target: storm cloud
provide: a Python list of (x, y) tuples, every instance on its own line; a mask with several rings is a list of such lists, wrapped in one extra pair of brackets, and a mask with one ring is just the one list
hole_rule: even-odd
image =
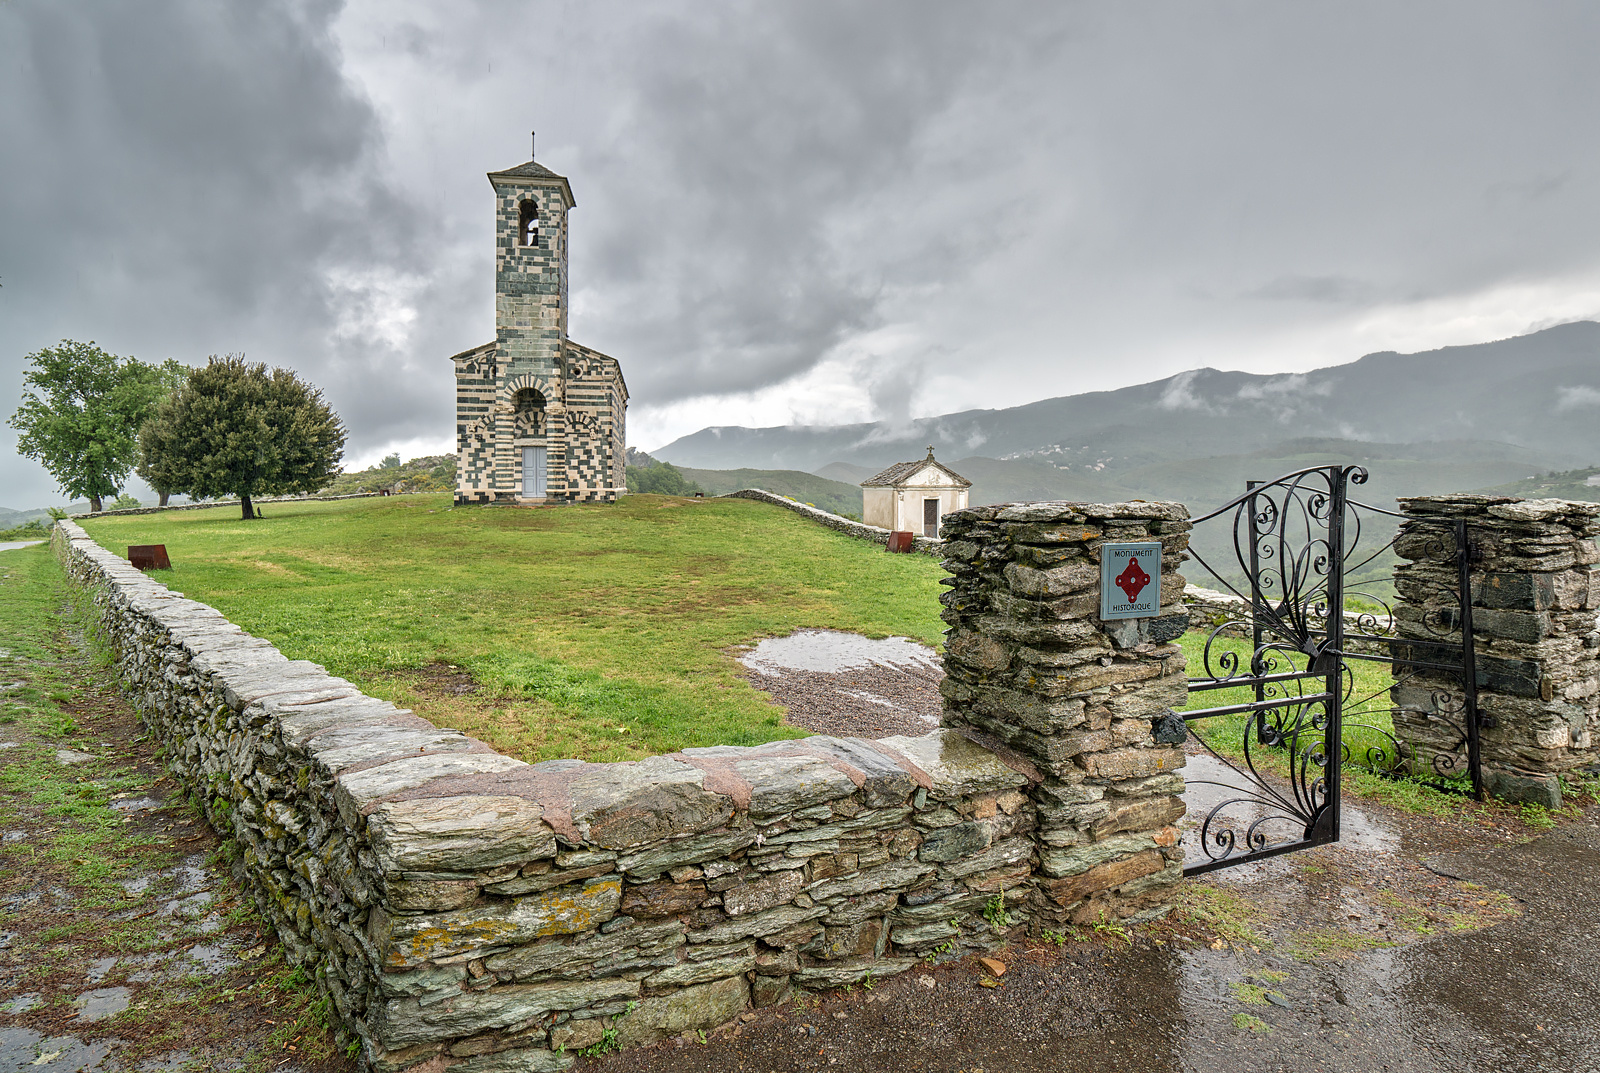
[[(1140, 5), (901, 2), (364, 2), (237, 5), (13, 0), (0, 13), (0, 395), (15, 399), (24, 354), (68, 336), (153, 360), (232, 352), (295, 368), (322, 386), (351, 427), (351, 457), (444, 450), (453, 442), (449, 354), (493, 337), (492, 201), (484, 173), (527, 159), (527, 130), (539, 129), (539, 160), (572, 180), (572, 336), (621, 359), (633, 396), (631, 439), (648, 448), (705, 425), (897, 419), (1157, 380), (1201, 366), (1291, 373), (1380, 351), (1482, 341), (1600, 312), (1600, 148), (1590, 134), (1600, 72), (1590, 59), (1600, 11), (1586, 4), (1409, 3)], [(0, 506), (31, 507), (56, 499), (45, 474), (12, 455), (9, 429), (0, 438)]]

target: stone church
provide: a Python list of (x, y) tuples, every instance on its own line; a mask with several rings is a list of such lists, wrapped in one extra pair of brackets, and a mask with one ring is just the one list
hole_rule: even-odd
[(488, 176), (496, 196), (496, 339), (452, 357), (456, 381), (458, 448), (456, 502), (547, 504), (612, 501), (625, 492), (625, 421), (628, 392), (617, 360), (568, 339), (568, 212), (576, 205), (568, 180), (532, 160)]

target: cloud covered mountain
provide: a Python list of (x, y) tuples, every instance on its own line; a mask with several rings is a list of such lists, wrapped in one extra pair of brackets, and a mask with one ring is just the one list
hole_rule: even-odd
[(900, 423), (748, 428), (733, 426), (706, 428), (651, 453), (679, 465), (716, 469), (741, 465), (818, 471), (837, 462), (873, 470), (918, 455), (931, 443), (942, 457), (1026, 461), (1033, 467), (1094, 479), (1176, 460), (1261, 453), (1295, 439), (1320, 438), (1386, 444), (1435, 444), (1449, 456), (1484, 455), (1484, 444), (1498, 445), (1490, 453), (1520, 465), (1584, 465), (1600, 463), (1600, 323), (1581, 321), (1494, 342), (1409, 354), (1373, 353), (1354, 362), (1300, 374), (1267, 375), (1199, 369), (1122, 389), (1059, 397), (1007, 409), (962, 411)]

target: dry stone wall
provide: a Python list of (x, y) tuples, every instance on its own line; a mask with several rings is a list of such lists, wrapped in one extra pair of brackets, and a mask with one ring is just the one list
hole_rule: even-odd
[[(1596, 620), (1600, 605), (1600, 504), (1560, 500), (1524, 500), (1502, 496), (1458, 494), (1400, 500), (1406, 520), (1394, 547), (1403, 560), (1396, 572), (1398, 634), (1409, 638), (1459, 640), (1458, 581), (1450, 524), (1465, 518), (1479, 556), (1472, 564), (1472, 611), (1485, 785), (1496, 796), (1560, 806), (1560, 774), (1600, 763), (1600, 636)], [(1394, 690), (1396, 728), (1403, 738), (1447, 751), (1456, 744), (1455, 729), (1428, 717), (1432, 689), (1459, 690), (1459, 683), (1420, 678)]]
[[(612, 1038), (625, 1045), (716, 1026), (794, 993), (899, 973), (924, 955), (943, 956), (1004, 941), (1005, 931), (1029, 924), (1036, 898), (1041, 817), (1049, 815), (1045, 874), (1089, 883), (1058, 855), (1066, 852), (1103, 877), (1125, 856), (1148, 884), (1142, 854), (1174, 780), (1125, 703), (1099, 745), (1107, 759), (1077, 774), (1040, 770), (1011, 750), (983, 745), (960, 727), (881, 741), (819, 737), (749, 748), (691, 749), (634, 763), (519, 762), (455, 731), (438, 728), (242, 631), (213, 609), (170, 591), (63, 521), (52, 538), (69, 575), (92, 599), (96, 624), (172, 772), (241, 851), (236, 869), (296, 961), (309, 965), (371, 1069), (490, 1073), (567, 1068), (578, 1050)], [(1079, 849), (1067, 833), (1076, 829), (1097, 849)], [(1165, 648), (1138, 651), (1161, 666)]]
[[(1182, 815), (1183, 722), (1173, 709), (1184, 706), (1188, 689), (1183, 654), (1174, 642), (1188, 626), (1181, 573), (1190, 525), (1185, 507), (1167, 503), (1035, 503), (974, 508), (948, 516), (944, 526), (948, 592), (942, 598), (947, 631), (944, 725), (963, 727), (1026, 758), (1037, 774), (1028, 790), (1039, 819), (1038, 908), (1042, 919), (1087, 922), (1105, 913), (1127, 915), (1160, 905), (1183, 869), (1176, 822)], [(1153, 618), (1107, 621), (1099, 619), (1101, 546), (1123, 541), (1159, 541), (1163, 547), (1160, 615)]]
[[(888, 546), (890, 531), (881, 527), (854, 521), (810, 505), (759, 489), (742, 489), (717, 498), (740, 498), (773, 504), (795, 512), (824, 526), (857, 538)], [(913, 536), (912, 551), (940, 555), (944, 539), (931, 538), (918, 534)]]

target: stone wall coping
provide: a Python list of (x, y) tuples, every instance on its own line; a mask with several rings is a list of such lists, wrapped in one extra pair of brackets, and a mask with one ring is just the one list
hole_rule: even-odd
[[(530, 764), (359, 690), (311, 661), (295, 660), (101, 547), (76, 522), (61, 520), (52, 537), (71, 579), (90, 592), (128, 688), (173, 772), (221, 832), (241, 845), (240, 874), (295, 962), (311, 962), (341, 1024), (361, 1037), (365, 1062), (388, 1071), (435, 1068), (434, 1056), (463, 1053), (505, 1055), (510, 1068), (564, 1069), (605, 1016), (628, 1045), (730, 1021), (751, 1004), (780, 1002), (790, 987), (818, 988), (891, 975), (957, 935), (980, 947), (1005, 940), (984, 918), (985, 905), (1007, 890), (1032, 891), (1037, 768), (970, 728), (940, 728), (918, 738), (860, 739), (820, 735), (748, 747), (714, 746), (613, 764), (567, 759)], [(1021, 899), (1012, 926), (1027, 922)]]
[(1103, 503), (1064, 501), (1045, 501), (1039, 502), (994, 504), (964, 509), (946, 516), (951, 519), (964, 517), (982, 521), (1052, 522), (1057, 521), (1083, 521), (1093, 519), (1144, 519), (1186, 521), (1190, 516), (1188, 509), (1181, 503), (1133, 501), (1120, 503)]
[[(847, 535), (884, 545), (888, 544), (890, 531), (884, 528), (852, 520), (790, 498), (758, 489), (743, 489), (714, 498), (740, 498), (769, 503), (788, 509)], [(945, 540), (914, 534), (912, 546), (914, 551), (941, 556)], [(961, 512), (952, 512), (947, 518)]]
[[(419, 797), (453, 797), (470, 787), (456, 784), (455, 776), (495, 774), (494, 789), (563, 813), (571, 810), (570, 783), (591, 777), (612, 786), (693, 781), (698, 789), (746, 808), (762, 789), (761, 780), (812, 772), (820, 763), (845, 775), (833, 797), (846, 796), (880, 772), (886, 761), (903, 769), (907, 797), (916, 783), (938, 798), (1025, 785), (1027, 777), (984, 748), (952, 730), (937, 729), (919, 738), (857, 739), (819, 735), (752, 746), (716, 746), (638, 761), (599, 763), (561, 760), (563, 779), (518, 777), (545, 767), (498, 754), (491, 747), (458, 731), (435, 727), (409, 710), (361, 693), (356, 686), (309, 661), (289, 659), (271, 645), (247, 634), (209, 606), (182, 597), (97, 544), (75, 522), (59, 522), (77, 551), (94, 560), (104, 573), (137, 600), (139, 611), (176, 634), (194, 662), (218, 678), (232, 703), (255, 710), (281, 724), (283, 736), (335, 778), (336, 792), (365, 814), (381, 802)], [(216, 624), (192, 633), (184, 629), (196, 613)]]
[(1406, 497), (1398, 500), (1402, 512), (1408, 515), (1462, 517), (1468, 516), (1513, 522), (1531, 522), (1568, 520), (1588, 528), (1592, 521), (1600, 518), (1600, 502), (1554, 499), (1524, 499), (1519, 497), (1466, 493), (1456, 493), (1434, 496)]

